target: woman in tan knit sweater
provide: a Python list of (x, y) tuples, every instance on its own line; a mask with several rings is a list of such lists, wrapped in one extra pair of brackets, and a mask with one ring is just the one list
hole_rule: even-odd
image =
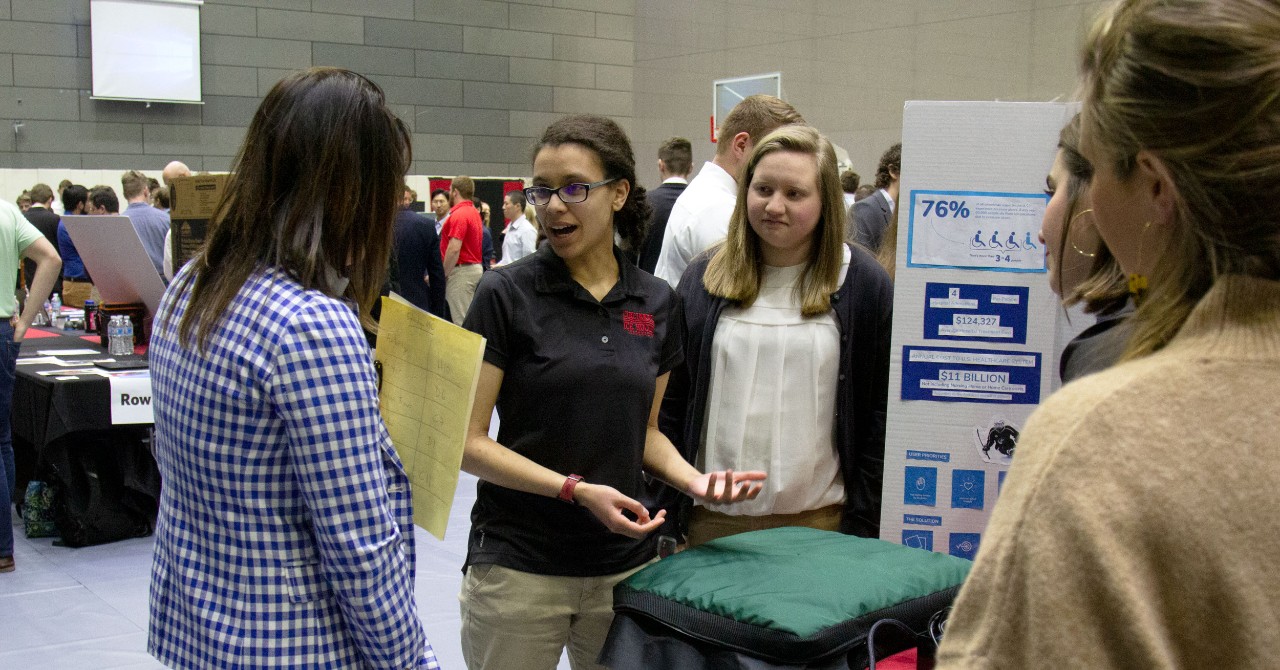
[(1280, 660), (1280, 452), (1280, 397), (1275, 388), (1280, 375), (1280, 31), (1280, 3), (1275, 0), (1123, 0), (1105, 10), (1086, 42), (1083, 57), (1082, 152), (1094, 168), (1090, 197), (1098, 230), (1124, 270), (1138, 302), (1133, 334), (1121, 365), (1066, 386), (1031, 418), (971, 574), (953, 612), (939, 655), (940, 668), (1271, 668)]

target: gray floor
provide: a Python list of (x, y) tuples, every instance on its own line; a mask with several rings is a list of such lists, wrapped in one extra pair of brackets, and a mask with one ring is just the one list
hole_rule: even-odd
[[(0, 575), (0, 668), (40, 668), (44, 670), (76, 670), (116, 668), (155, 669), (164, 667), (149, 657), (145, 651), (152, 538), (144, 538), (79, 549), (52, 546), (52, 539), (27, 540), (19, 527), (15, 528), (17, 571)], [(475, 477), (462, 473), (444, 542), (418, 528), (417, 600), (421, 619), (443, 668), (450, 670), (464, 668), (459, 642), (460, 618), (457, 599), (469, 525), (469, 513), (475, 498)], [(568, 662), (563, 658), (559, 668), (567, 670)]]

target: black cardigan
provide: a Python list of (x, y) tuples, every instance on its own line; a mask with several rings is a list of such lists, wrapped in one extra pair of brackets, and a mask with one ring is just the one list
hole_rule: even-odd
[[(854, 244), (845, 281), (831, 299), (841, 337), (835, 424), (835, 441), (846, 492), (846, 502), (840, 532), (866, 537), (879, 536), (892, 311), (892, 283), (885, 271), (868, 252)], [(710, 295), (702, 282), (711, 254), (705, 252), (690, 265), (677, 289), (683, 303), (685, 327), (685, 363), (672, 372), (663, 404), (660, 427), (686, 459), (693, 464), (700, 445), (710, 383), (712, 341), (719, 318), (730, 301)], [(660, 506), (679, 504), (679, 532), (686, 533), (691, 500), (669, 490), (660, 496)]]

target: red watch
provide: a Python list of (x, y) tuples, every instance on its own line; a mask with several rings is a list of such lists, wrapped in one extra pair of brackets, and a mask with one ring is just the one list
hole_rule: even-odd
[(579, 482), (583, 481), (583, 477), (576, 474), (571, 474), (567, 476), (557, 497), (560, 500), (570, 504), (576, 505), (578, 504), (574, 496), (574, 492), (576, 487)]

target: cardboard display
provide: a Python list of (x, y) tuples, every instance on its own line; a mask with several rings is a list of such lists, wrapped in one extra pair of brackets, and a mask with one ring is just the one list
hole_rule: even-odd
[(228, 174), (183, 177), (175, 179), (171, 187), (170, 232), (171, 253), (174, 272), (184, 266), (198, 251), (205, 240), (211, 218), (226, 189)]

